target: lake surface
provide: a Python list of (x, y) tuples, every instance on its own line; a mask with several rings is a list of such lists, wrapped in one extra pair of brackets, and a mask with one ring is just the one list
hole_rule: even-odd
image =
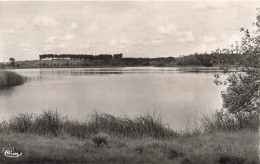
[(217, 86), (213, 83), (215, 74), (221, 74), (217, 68), (193, 67), (127, 67), (125, 68), (60, 68), (38, 69), (20, 69), (12, 70), (31, 79), (23, 85), (0, 91), (0, 120), (7, 119), (21, 112), (36, 113), (40, 113), (44, 110), (56, 110), (60, 113), (67, 115), (73, 119), (84, 120), (96, 111), (102, 113), (106, 113), (118, 116), (129, 116), (131, 117), (149, 112), (153, 114), (154, 112), (158, 115), (160, 114), (164, 122), (168, 124), (175, 129), (181, 129), (185, 128), (189, 120), (193, 120), (201, 114), (208, 113), (213, 113), (216, 109), (220, 109), (222, 104), (221, 92), (225, 87)]

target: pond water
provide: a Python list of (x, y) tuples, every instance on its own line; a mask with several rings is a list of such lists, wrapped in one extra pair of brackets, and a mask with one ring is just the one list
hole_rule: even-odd
[(220, 109), (222, 105), (221, 91), (225, 89), (213, 83), (215, 74), (221, 74), (218, 68), (192, 67), (124, 67), (122, 68), (60, 68), (38, 69), (21, 69), (11, 70), (25, 76), (29, 77), (29, 81), (23, 85), (14, 87), (0, 91), (0, 120), (7, 119), (21, 112), (36, 113), (40, 113), (44, 110), (56, 110), (64, 115), (68, 115), (71, 119), (84, 120), (96, 111), (100, 113), (107, 113), (116, 116), (127, 116), (131, 117), (149, 112), (161, 116), (164, 123), (168, 124), (175, 129), (181, 129), (185, 128), (189, 120), (194, 120), (194, 117), (207, 113), (213, 113), (216, 109)]

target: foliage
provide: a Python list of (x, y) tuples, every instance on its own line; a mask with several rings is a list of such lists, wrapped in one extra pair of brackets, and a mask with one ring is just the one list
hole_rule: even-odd
[(0, 71), (0, 88), (9, 87), (15, 86), (23, 84), (26, 79), (26, 78), (14, 72), (8, 71)]
[(11, 57), (9, 60), (10, 61), (12, 66), (15, 66), (15, 59)]
[(98, 146), (99, 146), (99, 147), (104, 145), (104, 146), (108, 144), (107, 137), (105, 136), (96, 136), (92, 138), (93, 143)]
[(113, 58), (118, 59), (118, 58), (122, 58), (123, 56), (123, 54), (121, 53), (117, 54), (112, 54), (114, 55), (108, 54), (93, 55), (83, 54), (59, 54), (61, 55), (55, 54), (45, 54), (39, 55), (39, 58), (42, 59), (63, 59), (67, 58), (70, 59), (98, 59), (109, 60)]
[(162, 124), (161, 119), (156, 117), (148, 114), (134, 118), (136, 119), (114, 117), (114, 116), (106, 114), (94, 114), (91, 119), (85, 122), (74, 121), (70, 120), (66, 117), (62, 117), (59, 113), (51, 111), (44, 111), (42, 114), (38, 115), (22, 113), (17, 116), (9, 121), (7, 126), (10, 130), (21, 133), (29, 133), (45, 135), (53, 135), (55, 136), (63, 134), (67, 134), (75, 137), (82, 138), (90, 137), (91, 135), (96, 134), (103, 132), (114, 135), (119, 136), (125, 136), (135, 138), (142, 137), (165, 138), (169, 138), (176, 137), (177, 134), (172, 130), (166, 127)]
[(233, 71), (229, 75), (227, 81), (229, 85), (226, 91), (221, 94), (224, 100), (224, 107), (227, 108), (230, 113), (239, 115), (241, 114), (245, 114), (249, 115), (253, 113), (260, 113), (260, 92), (259, 94), (260, 86), (260, 28), (259, 24), (260, 20), (260, 9), (257, 9), (258, 11), (256, 23), (253, 24), (255, 29), (250, 32), (248, 29), (241, 28), (241, 32), (244, 32), (244, 36), (240, 44), (236, 43), (237, 44), (229, 49), (225, 49), (217, 53), (230, 54), (234, 57), (227, 62), (232, 64), (224, 64), (221, 68), (226, 72)]
[(215, 60), (219, 54), (206, 54), (208, 53), (199, 54), (197, 53), (186, 56), (176, 57), (177, 58), (171, 57), (166, 57), (148, 58), (144, 58), (124, 57), (123, 59), (123, 54), (121, 53), (119, 54), (112, 54), (114, 55), (106, 54), (95, 55), (77, 54), (59, 54), (61, 55), (53, 54), (45, 54), (39, 55), (40, 59), (57, 59), (57, 60), (61, 59), (82, 60), (87, 60), (90, 65), (103, 65), (124, 66), (164, 66), (183, 65), (198, 65), (202, 66), (211, 67), (218, 64), (216, 60)]
[(257, 113), (254, 113), (249, 115), (242, 113), (236, 114), (232, 114), (229, 112), (222, 109), (223, 110), (217, 111), (215, 112), (213, 116), (203, 115), (202, 122), (202, 126), (204, 130), (205, 131), (209, 132), (220, 131), (230, 131), (228, 132), (235, 131), (248, 130), (257, 131), (259, 127), (259, 117)]

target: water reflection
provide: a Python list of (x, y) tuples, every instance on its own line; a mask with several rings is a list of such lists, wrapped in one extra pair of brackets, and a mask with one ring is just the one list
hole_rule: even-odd
[(40, 78), (44, 78), (47, 76), (75, 76), (90, 75), (94, 75), (96, 76), (101, 75), (122, 74), (134, 74), (136, 73), (141, 74), (145, 74), (149, 73), (154, 74), (160, 73), (158, 74), (165, 73), (169, 74), (172, 73), (191, 73), (189, 72), (196, 73), (219, 73), (221, 72), (218, 67), (121, 67), (123, 68), (117, 67), (113, 67), (111, 68), (58, 68), (36, 69), (32, 69), (14, 70), (25, 76), (31, 77), (32, 76), (38, 76), (39, 80)]

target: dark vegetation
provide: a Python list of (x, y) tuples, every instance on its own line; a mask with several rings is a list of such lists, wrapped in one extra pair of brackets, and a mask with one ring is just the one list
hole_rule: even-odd
[(15, 86), (23, 84), (26, 79), (26, 78), (14, 72), (6, 71), (0, 71), (0, 89), (2, 88)]
[[(138, 116), (133, 119), (126, 117), (122, 118), (113, 116), (108, 114), (102, 114), (94, 113), (90, 119), (83, 122), (75, 120), (70, 120), (67, 116), (63, 116), (56, 112), (48, 110), (39, 115), (25, 113), (21, 113), (17, 116), (8, 121), (2, 122), (0, 130), (5, 131), (12, 131), (12, 132), (42, 135), (60, 136), (65, 134), (70, 136), (84, 139), (96, 134), (103, 133), (119, 137), (142, 138), (149, 137), (157, 139), (169, 139), (184, 136), (198, 135), (203, 132), (214, 132), (218, 131), (227, 132), (247, 130), (252, 131), (258, 131), (259, 125), (259, 115), (250, 115), (250, 117), (236, 117), (222, 111), (217, 112), (212, 116), (205, 115), (201, 121), (201, 126), (196, 129), (183, 131), (175, 131), (163, 124), (160, 117), (156, 117), (149, 114)], [(105, 143), (102, 138), (94, 141), (96, 142)]]
[(105, 114), (97, 114), (92, 115), (91, 119), (87, 121), (83, 122), (70, 120), (62, 115), (52, 111), (45, 111), (39, 115), (23, 113), (20, 114), (4, 124), (2, 124), (6, 129), (14, 132), (35, 134), (42, 135), (50, 135), (57, 136), (67, 134), (74, 137), (81, 138), (87, 138), (94, 134), (103, 133), (114, 135), (121, 137), (128, 137), (135, 138), (150, 137), (160, 139), (172, 138), (177, 136), (177, 133), (170, 129), (166, 127), (162, 122), (160, 118), (156, 118), (149, 114), (143, 116), (139, 116), (134, 119), (124, 117), (126, 118), (115, 117), (111, 115)]
[(221, 50), (217, 50), (210, 53), (200, 53), (202, 54), (197, 53), (184, 56), (176, 57), (167, 57), (149, 58), (145, 58), (123, 57), (123, 53), (115, 54), (102, 54), (98, 55), (78, 54), (43, 54), (39, 55), (40, 60), (30, 61), (17, 61), (16, 63), (14, 58), (10, 58), (10, 63), (5, 66), (8, 66), (21, 68), (40, 67), (84, 67), (107, 66), (129, 66), (127, 67), (136, 66), (192, 66), (204, 66), (208, 67), (224, 65), (235, 65), (239, 59), (244, 58), (244, 54), (242, 54), (237, 51), (232, 51), (227, 49)]
[(9, 60), (11, 65), (11, 66), (15, 66), (15, 59), (11, 57)]
[(107, 139), (106, 137), (102, 136), (95, 136), (95, 138), (94, 136), (92, 140), (93, 142), (94, 143), (98, 146), (104, 146), (108, 144)]
[(219, 112), (215, 114), (218, 116), (222, 115), (228, 118), (233, 118), (226, 123), (232, 123), (234, 120), (238, 123), (235, 127), (239, 129), (246, 127), (252, 123), (250, 122), (256, 122), (259, 127), (260, 101), (260, 34), (260, 9), (258, 9), (258, 13), (256, 18), (256, 22), (253, 23), (254, 29), (252, 32), (247, 29), (241, 28), (241, 32), (245, 34), (240, 44), (238, 43), (230, 49), (218, 50), (219, 53), (224, 54), (228, 53), (234, 56), (225, 62), (221, 67), (223, 71), (229, 74), (229, 76), (225, 81), (218, 80), (219, 76), (217, 76), (215, 81), (217, 84), (221, 84), (228, 85), (227, 89), (222, 93), (223, 101), (223, 108), (226, 109)]
[[(229, 63), (234, 56), (236, 54), (225, 54), (217, 52), (213, 52), (209, 54), (207, 53), (199, 54), (197, 53), (185, 56), (177, 57), (169, 57), (147, 58), (143, 58), (123, 57), (123, 53), (110, 55), (110, 54), (93, 55), (77, 54), (45, 54), (39, 55), (41, 61), (42, 60), (43, 60), (41, 66), (46, 66), (47, 63), (48, 65), (48, 61), (42, 59), (57, 60), (65, 59), (70, 60), (78, 60), (79, 62), (74, 64), (76, 65), (89, 66), (99, 65), (122, 66), (170, 66), (195, 65), (202, 66), (211, 67), (215, 65), (225, 64), (227, 62)], [(69, 62), (67, 63), (63, 63), (63, 65), (65, 65), (70, 66)], [(56, 65), (51, 65), (54, 66), (58, 66)]]
[(229, 111), (226, 111), (222, 109), (223, 110), (218, 111), (217, 110), (213, 116), (203, 115), (201, 122), (202, 120), (203, 129), (206, 131), (227, 131), (231, 132), (234, 131), (247, 130), (258, 131), (259, 129), (259, 114), (256, 112), (255, 112), (251, 114), (238, 115), (230, 113)]

